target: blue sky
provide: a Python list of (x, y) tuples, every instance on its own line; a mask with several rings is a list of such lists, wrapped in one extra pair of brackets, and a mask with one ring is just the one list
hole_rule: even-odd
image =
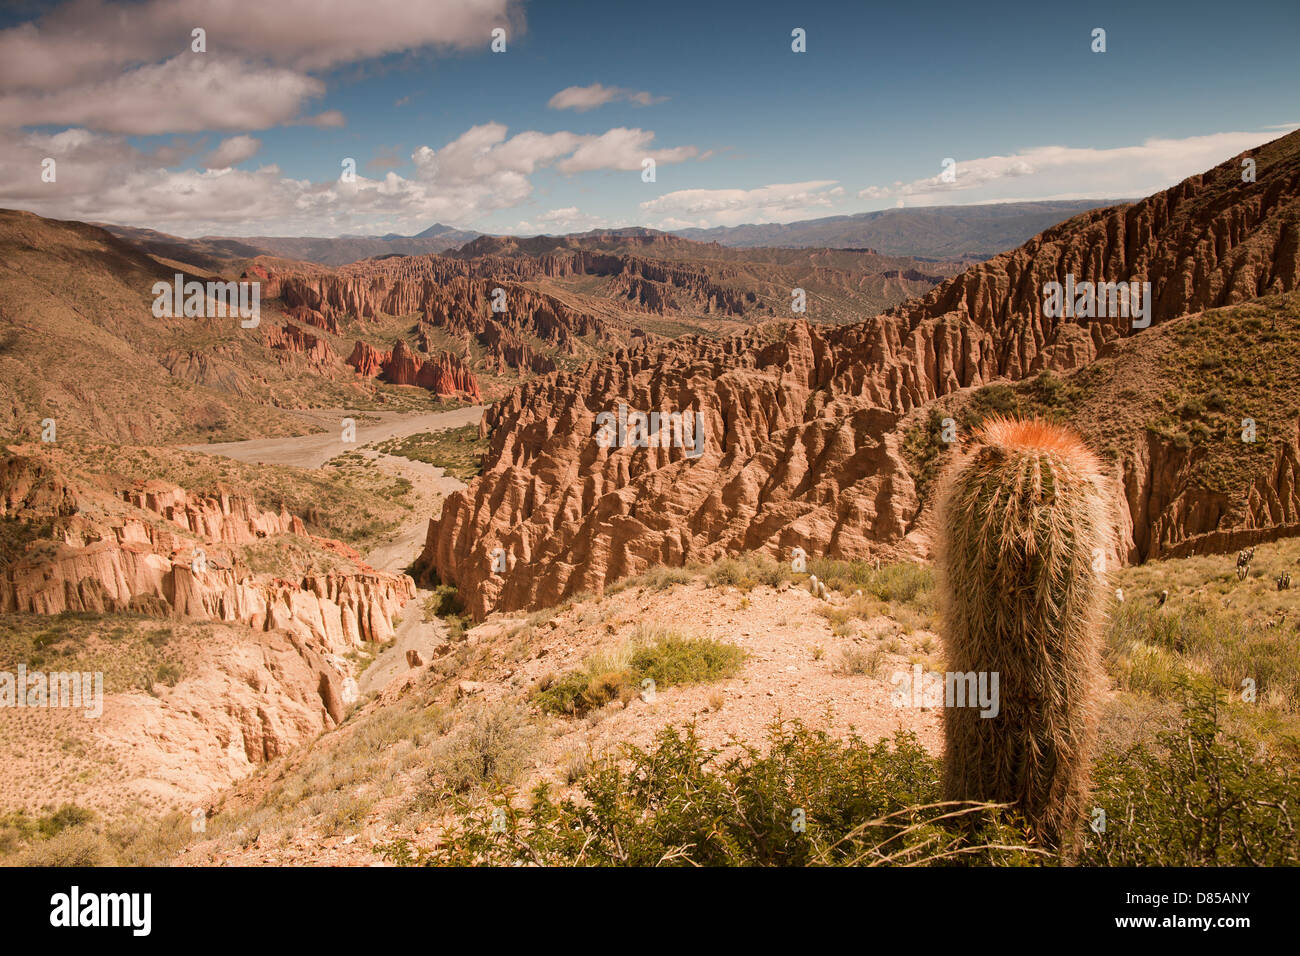
[[(890, 5), (867, 3), (676, 3), (330, 0), (236, 3), (228, 18), (201, 0), (18, 4), (0, 16), (0, 203), (51, 215), (125, 222), (182, 234), (312, 234), (414, 232), (435, 220), (491, 232), (546, 232), (635, 224), (669, 228), (790, 220), (908, 205), (1144, 195), (1296, 127), (1300, 5), (1293, 0), (1226, 7), (1221, 3), (1021, 3)], [(595, 84), (621, 92), (592, 109), (555, 108), (552, 97), (573, 86), (600, 100)], [(191, 24), (208, 30), (206, 53), (189, 50)], [(358, 183), (338, 183), (342, 158), (356, 159)], [(507, 29), (506, 53), (488, 50), (494, 26)], [(40, 181), (40, 162), (57, 159), (58, 182)], [(791, 52), (791, 29), (806, 30), (807, 53)], [(656, 157), (655, 183), (642, 182), (640, 160)], [(1106, 53), (1090, 50), (1096, 27), (1106, 30)], [(955, 159), (955, 180), (943, 181), (941, 161)]]

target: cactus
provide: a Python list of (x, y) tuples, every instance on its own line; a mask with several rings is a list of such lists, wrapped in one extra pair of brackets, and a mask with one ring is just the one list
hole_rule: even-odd
[(947, 799), (1012, 803), (1042, 844), (1068, 851), (1075, 844), (1086, 810), (1101, 677), (1101, 630), (1108, 585), (1094, 566), (1096, 555), (1111, 552), (1111, 521), (1097, 460), (1070, 430), (1047, 422), (998, 419), (988, 421), (975, 437), (976, 451), (946, 479), (940, 503), (939, 561), (943, 587), (944, 642), (951, 671), (999, 673), (1000, 711), (990, 719), (971, 707), (945, 707), (945, 786)]

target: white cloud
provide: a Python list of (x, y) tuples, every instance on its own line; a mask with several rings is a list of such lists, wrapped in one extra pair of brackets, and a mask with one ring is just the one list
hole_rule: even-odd
[(112, 78), (53, 92), (8, 91), (0, 95), (0, 128), (54, 124), (78, 125), (100, 130), (141, 135), (178, 131), (191, 132), (212, 129), (262, 129), (293, 120), (307, 101), (324, 93), (324, 85), (319, 80), (280, 68), (255, 69), (233, 60), (207, 59), (201, 56), (177, 56), (161, 64), (142, 66)]
[[(53, 135), (30, 133), (11, 141), (0, 140), (0, 206), (19, 207), (45, 216), (146, 226), (183, 234), (322, 235), (419, 231), (431, 221), (468, 225), (493, 212), (522, 204), (533, 195), (533, 174), (573, 157), (585, 146), (604, 144), (579, 162), (584, 170), (619, 161), (618, 151), (603, 155), (608, 136), (527, 131), (508, 137), (505, 125), (491, 123), (472, 127), (440, 149), (422, 145), (410, 156), (416, 172), (408, 179), (391, 171), (377, 180), (358, 175), (355, 182), (292, 180), (272, 164), (250, 171), (230, 167), (242, 153), (252, 156), (253, 137), (237, 136), (222, 142), (208, 159), (206, 171), (167, 169), (167, 160), (194, 152), (183, 140), (150, 153), (135, 149), (124, 138), (76, 128)], [(602, 222), (569, 206), (540, 216), (536, 225), (546, 232), (596, 228)], [(41, 182), (41, 160), (49, 155), (58, 161), (56, 183)]]
[(559, 110), (572, 109), (583, 112), (617, 101), (625, 101), (645, 106), (664, 101), (665, 97), (656, 97), (647, 91), (638, 91), (617, 87), (606, 87), (599, 83), (594, 83), (586, 87), (572, 86), (558, 92), (548, 102), (548, 107)]
[(0, 31), (0, 89), (63, 90), (85, 81), (110, 77), (126, 68), (190, 53), (192, 28), (205, 29), (208, 52), (194, 56), (232, 56), (304, 71), (325, 69), (390, 53), (430, 48), (487, 49), (492, 28), (502, 26), (514, 37), (525, 29), (520, 0), (364, 0), (222, 0), (148, 0), (130, 4), (100, 0), (68, 0), (35, 21)]
[(620, 128), (611, 129), (597, 137), (586, 137), (583, 142), (570, 157), (559, 164), (561, 172), (570, 173), (600, 169), (641, 170), (644, 158), (653, 158), (657, 164), (668, 164), (681, 162), (698, 155), (698, 150), (694, 145), (654, 151), (648, 147), (655, 134), (650, 130)]
[(532, 220), (522, 220), (508, 231), (515, 234), (562, 234), (608, 228), (608, 221), (602, 217), (585, 214), (576, 205), (550, 210), (537, 216)]
[(1030, 148), (1011, 155), (967, 159), (956, 157), (954, 182), (944, 182), (941, 173), (907, 182), (899, 181), (888, 187), (872, 186), (858, 191), (858, 198), (875, 201), (906, 197), (908, 205), (1087, 198), (1125, 198), (1149, 195), (1276, 137), (1258, 132), (1226, 132), (1176, 139), (1148, 139), (1140, 145), (1109, 148), (1050, 146)]
[[(0, 32), (0, 127), (70, 124), (106, 132), (144, 134), (178, 131), (260, 129), (294, 121), (329, 127), (343, 126), (343, 115), (333, 110), (302, 120), (305, 102), (324, 93), (324, 85), (309, 73), (392, 53), (428, 49), (487, 49), (492, 28), (503, 25), (512, 37), (524, 32), (521, 0), (364, 0), (222, 0), (146, 0), (136, 3), (109, 3), (102, 0), (68, 0), (40, 18)], [(206, 52), (191, 50), (191, 31), (198, 26), (206, 31)]]
[(649, 215), (662, 217), (657, 228), (676, 229), (692, 226), (732, 226), (744, 223), (760, 223), (787, 220), (830, 207), (843, 197), (843, 189), (833, 180), (817, 180), (806, 182), (768, 185), (752, 189), (690, 189), (674, 191), (652, 200), (640, 203), (640, 208)]
[(261, 141), (253, 137), (245, 135), (239, 135), (223, 140), (213, 152), (205, 160), (205, 166), (210, 169), (219, 169), (233, 166), (254, 156), (261, 148)]
[(340, 128), (346, 125), (345, 117), (339, 110), (326, 110), (312, 117), (305, 118), (302, 122), (306, 124), (322, 128)]

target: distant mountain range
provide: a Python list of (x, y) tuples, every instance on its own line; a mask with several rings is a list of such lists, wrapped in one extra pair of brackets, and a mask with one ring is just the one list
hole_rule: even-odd
[(382, 236), (298, 237), (232, 237), (210, 236), (188, 239), (147, 229), (95, 223), (114, 235), (146, 249), (153, 254), (215, 269), (219, 268), (222, 260), (252, 258), (262, 254), (332, 266), (338, 266), (368, 258), (390, 255), (419, 255), (444, 252), (463, 245), (482, 234), (458, 229), (438, 223), (413, 236), (390, 234)]
[(673, 234), (690, 239), (736, 247), (782, 246), (788, 247), (867, 248), (882, 254), (930, 257), (970, 256), (989, 257), (1017, 246), (1046, 229), (1089, 210), (1131, 200), (1091, 200), (1051, 201), (890, 209), (853, 215), (829, 217), (782, 224), (747, 224), (734, 227), (677, 230)]
[[(636, 227), (551, 237), (497, 237), (436, 223), (416, 235), (313, 237), (234, 237), (210, 236), (188, 239), (148, 229), (96, 223), (114, 235), (156, 255), (216, 270), (231, 259), (245, 259), (266, 255), (335, 267), (371, 257), (443, 253), (482, 238), (518, 245), (535, 255), (537, 245), (564, 245), (564, 239), (623, 238), (639, 241), (670, 236), (735, 248), (777, 247), (870, 250), (883, 255), (915, 258), (990, 257), (1025, 242), (1042, 231), (1088, 210), (1116, 204), (1125, 200), (1077, 200), (894, 209), (781, 224), (749, 224), (733, 227), (679, 230), (669, 233)], [(473, 256), (487, 251), (476, 247), (466, 251)]]

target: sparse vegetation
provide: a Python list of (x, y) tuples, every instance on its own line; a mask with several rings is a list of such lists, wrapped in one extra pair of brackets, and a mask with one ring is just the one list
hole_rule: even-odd
[(631, 642), (613, 651), (592, 656), (581, 669), (540, 681), (531, 698), (544, 712), (579, 716), (615, 700), (629, 700), (636, 696), (646, 679), (652, 680), (657, 690), (672, 686), (709, 682), (726, 678), (737, 672), (745, 656), (741, 648), (708, 638), (687, 637), (671, 630), (642, 628)]
[(832, 622), (836, 636), (847, 636), (849, 622), (887, 615), (899, 621), (907, 633), (920, 628), (931, 630), (937, 627), (937, 610), (934, 573), (930, 566), (912, 562), (890, 562), (876, 566), (874, 562), (818, 558), (809, 560), (809, 571), (830, 589), (847, 596), (845, 602), (817, 607), (817, 613)]
[(467, 707), (465, 713), (459, 715), (452, 731), (433, 745), (428, 776), (430, 788), (464, 794), (483, 786), (499, 788), (515, 782), (533, 753), (539, 733), (526, 709), (512, 704), (475, 703)]
[[(755, 866), (842, 865), (1056, 865), (1062, 858), (1034, 842), (1015, 812), (986, 804), (943, 801), (940, 763), (906, 733), (869, 745), (855, 735), (841, 741), (794, 721), (773, 727), (765, 751), (751, 745), (729, 758), (701, 745), (693, 728), (664, 728), (651, 749), (627, 748), (626, 756), (591, 768), (583, 779), (580, 798), (555, 799), (547, 785), (538, 786), (525, 808), (507, 790), (489, 808), (459, 801), (459, 820), (435, 849), (416, 849), (402, 839), (375, 848), (381, 856), (399, 863), (429, 865), (732, 865)], [(1294, 865), (1300, 862), (1300, 775), (1283, 760), (1256, 757), (1254, 747), (1224, 732), (1213, 695), (1188, 694), (1179, 724), (1155, 744), (1106, 753), (1098, 760), (1091, 803), (1107, 811), (1107, 828), (1100, 836), (1088, 830), (1084, 815), (1070, 819), (1069, 830), (1086, 835), (1075, 861), (1082, 865)]]
[[(939, 806), (935, 760), (908, 733), (870, 746), (855, 736), (844, 743), (796, 722), (772, 728), (765, 754), (753, 746), (726, 760), (701, 744), (693, 728), (665, 728), (650, 749), (628, 748), (625, 761), (609, 760), (589, 771), (582, 784), (582, 798), (556, 800), (544, 784), (533, 793), (531, 807), (522, 810), (506, 799), (484, 812), (462, 804), (462, 820), (436, 850), (414, 852), (399, 840), (376, 849), (389, 860), (428, 865), (512, 864), (571, 865), (870, 865), (958, 861), (1005, 863), (1030, 856), (986, 806)], [(954, 816), (973, 818), (985, 841), (968, 841), (953, 824)]]
[(480, 474), (482, 458), (487, 449), (487, 439), (479, 437), (478, 425), (467, 425), (459, 427), (419, 433), (402, 438), (397, 438), (377, 443), (374, 447), (380, 452), (430, 464), (444, 469), (447, 474), (464, 481), (468, 481)]
[(395, 530), (411, 509), (412, 486), (408, 480), (368, 467), (365, 458), (352, 452), (313, 470), (286, 466), (246, 463), (229, 458), (169, 448), (140, 448), (128, 446), (90, 446), (80, 449), (75, 461), (70, 457), (57, 458), (59, 465), (75, 474), (83, 470), (121, 482), (125, 476), (145, 475), (174, 483), (195, 494), (213, 494), (219, 491), (252, 499), (261, 510), (284, 511), (302, 517), (311, 533), (339, 540), (364, 552)]
[(422, 609), (422, 616), (425, 623), (441, 619), (446, 627), (448, 640), (454, 644), (463, 640), (467, 629), (472, 626), (472, 621), (464, 610), (464, 606), (457, 589), (453, 585), (437, 584), (430, 595), (425, 599)]
[(833, 672), (842, 676), (864, 676), (875, 677), (884, 659), (884, 648), (877, 646), (870, 649), (866, 649), (858, 647), (849, 647), (843, 648), (833, 667)]
[[(174, 627), (158, 625), (157, 620), (133, 613), (101, 614), (85, 612), (66, 612), (55, 615), (6, 614), (4, 627), (0, 629), (0, 670), (12, 670), (21, 662), (30, 670), (102, 673), (104, 694), (136, 690), (148, 691), (155, 682), (173, 686), (186, 676), (180, 643), (173, 641)], [(209, 630), (210, 625), (194, 621), (183, 626), (187, 634), (198, 636)]]
[(697, 578), (702, 569), (695, 567), (672, 567), (659, 565), (641, 574), (627, 577), (606, 588), (605, 593), (610, 596), (632, 588), (643, 588), (653, 591), (660, 591), (676, 585), (689, 583)]
[(790, 567), (765, 554), (753, 552), (747, 552), (740, 555), (724, 557), (709, 567), (706, 572), (706, 580), (713, 587), (728, 586), (748, 591), (760, 585), (775, 587), (793, 579)]

